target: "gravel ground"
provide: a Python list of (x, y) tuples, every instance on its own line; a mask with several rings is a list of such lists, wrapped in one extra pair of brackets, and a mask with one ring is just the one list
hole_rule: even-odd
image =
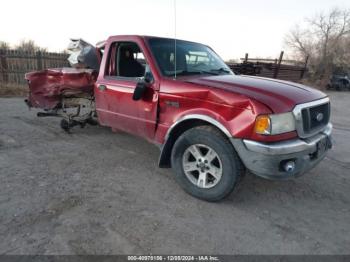
[(102, 127), (75, 128), (72, 135), (60, 131), (58, 118), (36, 118), (36, 110), (28, 111), (21, 98), (0, 98), (0, 222), (0, 254), (180, 254), (199, 254), (203, 253), (224, 254), (350, 254), (350, 129), (349, 110), (350, 92), (331, 93), (335, 146), (322, 163), (301, 178), (283, 182), (269, 181), (248, 174), (228, 199), (219, 203), (209, 203), (198, 200), (184, 193), (176, 183), (170, 170), (157, 168), (159, 149), (139, 138), (123, 133), (112, 133), (110, 129)]

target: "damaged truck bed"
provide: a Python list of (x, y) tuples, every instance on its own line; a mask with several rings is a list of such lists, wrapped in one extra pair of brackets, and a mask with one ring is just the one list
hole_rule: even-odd
[(25, 75), (30, 90), (27, 102), (30, 107), (35, 107), (47, 110), (54, 109), (62, 102), (62, 98), (70, 97), (93, 96), (93, 88), (97, 78), (97, 72), (91, 69), (61, 68), (57, 68), (53, 69), (48, 69), (41, 71), (29, 73)]
[(29, 86), (29, 95), (26, 102), (29, 107), (34, 107), (44, 109), (44, 112), (38, 112), (37, 117), (54, 116), (62, 116), (61, 127), (68, 132), (70, 128), (76, 125), (84, 126), (86, 123), (95, 124), (95, 106), (93, 90), (97, 77), (97, 71), (90, 69), (64, 68), (56, 68), (54, 69), (48, 69), (41, 71), (29, 73), (25, 76)]
[(40, 71), (27, 73), (24, 78), (28, 81), (29, 91), (29, 96), (25, 101), (29, 107), (41, 108), (45, 111), (37, 114), (39, 117), (52, 116), (62, 116), (61, 127), (68, 132), (70, 128), (76, 125), (84, 126), (87, 123), (96, 124), (94, 94), (94, 85), (97, 79), (101, 59), (103, 44), (98, 47), (95, 47), (81, 39), (72, 39), (68, 47), (70, 54), (68, 60), (72, 67), (70, 68), (53, 68)]

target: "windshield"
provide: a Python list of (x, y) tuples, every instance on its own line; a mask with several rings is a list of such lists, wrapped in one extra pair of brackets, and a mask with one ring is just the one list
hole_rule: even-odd
[(164, 76), (174, 76), (175, 74), (179, 76), (184, 75), (209, 74), (210, 75), (233, 74), (230, 69), (213, 50), (206, 46), (201, 44), (179, 40), (176, 41), (176, 70), (175, 67), (175, 43), (174, 39), (153, 38), (149, 40), (150, 47), (155, 57), (157, 63), (161, 71)]

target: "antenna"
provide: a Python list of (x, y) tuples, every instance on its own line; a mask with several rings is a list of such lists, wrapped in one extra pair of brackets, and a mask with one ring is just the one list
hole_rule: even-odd
[(174, 73), (174, 79), (176, 79), (177, 61), (176, 62), (177, 58), (176, 43), (176, 0), (173, 0), (174, 6), (174, 70), (175, 68)]

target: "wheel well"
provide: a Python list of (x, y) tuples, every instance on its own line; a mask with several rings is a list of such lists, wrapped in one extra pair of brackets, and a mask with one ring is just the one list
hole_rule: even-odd
[(199, 126), (212, 126), (216, 128), (226, 137), (226, 135), (218, 128), (214, 125), (204, 120), (198, 119), (187, 119), (176, 125), (170, 132), (161, 150), (161, 152), (159, 160), (159, 167), (164, 168), (170, 168), (171, 166), (171, 160), (170, 162), (172, 148), (178, 138), (186, 131), (192, 128)]

